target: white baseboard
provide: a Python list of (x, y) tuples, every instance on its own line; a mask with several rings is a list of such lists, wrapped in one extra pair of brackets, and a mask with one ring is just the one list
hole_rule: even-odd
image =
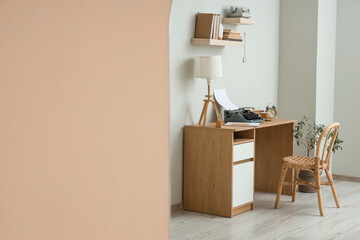
[(179, 203), (171, 205), (171, 212), (180, 211), (178, 210), (183, 210), (183, 203)]
[(354, 182), (360, 182), (360, 177), (356, 177), (343, 175), (333, 174), (334, 181), (335, 180), (349, 181)]

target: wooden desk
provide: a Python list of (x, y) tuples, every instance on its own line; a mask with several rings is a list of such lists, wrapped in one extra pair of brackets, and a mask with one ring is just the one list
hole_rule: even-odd
[[(296, 120), (278, 119), (261, 123), (259, 127), (226, 126), (220, 129), (216, 128), (214, 123), (209, 123), (204, 127), (197, 125), (184, 126), (184, 209), (194, 211), (230, 217), (254, 208), (254, 200), (253, 196), (254, 190), (276, 193), (281, 169), (281, 159), (286, 156), (293, 155), (293, 136), (292, 131)], [(284, 186), (283, 194), (291, 194), (291, 186)], [(293, 172), (288, 172), (286, 179), (290, 181), (293, 176)]]

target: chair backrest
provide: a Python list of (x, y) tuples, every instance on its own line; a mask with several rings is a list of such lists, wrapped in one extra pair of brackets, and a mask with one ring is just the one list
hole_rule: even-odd
[[(322, 164), (324, 163), (328, 165), (329, 167), (329, 164), (334, 144), (337, 135), (340, 127), (340, 123), (336, 122), (329, 125), (324, 129), (320, 135), (317, 143), (316, 152), (316, 158), (320, 159), (320, 163)], [(324, 138), (325, 138), (325, 142), (322, 142)]]

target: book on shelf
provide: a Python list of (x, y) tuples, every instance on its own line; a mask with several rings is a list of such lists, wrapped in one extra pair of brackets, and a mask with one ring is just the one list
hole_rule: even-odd
[(226, 37), (231, 37), (238, 38), (242, 38), (242, 36), (240, 35), (224, 34), (223, 36)]
[(195, 34), (195, 38), (210, 38), (212, 37), (213, 27), (214, 18), (214, 14), (200, 13), (198, 13), (196, 17)]
[(223, 36), (232, 37), (241, 37), (240, 33), (237, 34), (233, 33), (234, 34), (223, 33)]
[(242, 39), (230, 38), (228, 38), (224, 37), (223, 40), (233, 41), (237, 41), (242, 42)]
[(231, 29), (224, 29), (223, 32), (232, 33), (239, 33), (235, 30)]
[(224, 34), (233, 35), (240, 35), (240, 33), (236, 32), (223, 32)]
[(227, 37), (223, 38), (223, 40), (229, 40), (238, 41), (242, 41), (242, 39), (232, 38), (225, 38)]
[(212, 32), (211, 39), (217, 39), (219, 38), (219, 34), (220, 18), (220, 14), (214, 14), (213, 19)]
[(218, 39), (219, 37), (220, 15), (221, 14), (203, 13), (197, 13), (196, 20), (194, 38)]
[(214, 19), (213, 24), (213, 34), (211, 38), (212, 39), (217, 39), (218, 34), (218, 30), (217, 26), (218, 22), (218, 18), (217, 14), (214, 14), (213, 19)]
[(242, 37), (240, 33), (235, 30), (231, 29), (225, 29), (223, 33), (223, 39), (225, 40), (238, 41), (242, 41)]
[(217, 18), (216, 25), (216, 34), (215, 39), (218, 39), (219, 37), (220, 22), (220, 14), (216, 14), (216, 20)]

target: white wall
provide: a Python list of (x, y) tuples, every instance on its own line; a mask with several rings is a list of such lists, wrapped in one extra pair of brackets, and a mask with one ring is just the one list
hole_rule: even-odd
[(315, 122), (327, 125), (333, 122), (334, 116), (334, 97), (335, 75), (335, 65), (336, 31), (337, 0), (318, 0), (318, 16), (317, 49), (317, 58), (316, 89), (316, 115)]
[[(228, 0), (223, 1), (215, 0), (173, 0), (170, 24), (170, 150), (171, 172), (171, 204), (182, 203), (183, 136), (183, 125), (194, 124), (198, 122), (203, 104), (202, 100), (207, 90), (205, 80), (194, 78), (193, 60), (195, 56), (204, 55), (222, 55), (223, 63), (223, 78), (212, 81), (212, 88), (226, 88), (229, 96), (238, 106), (252, 106), (264, 108), (269, 103), (277, 104), (278, 70), (278, 63), (279, 13), (279, 0), (246, 0), (242, 1)], [(242, 63), (243, 47), (217, 47), (194, 45), (190, 44), (190, 40), (194, 33), (195, 21), (195, 12), (221, 13), (223, 18), (223, 11), (227, 9), (232, 5), (248, 6), (257, 22), (254, 26), (238, 26), (238, 31), (247, 33), (248, 46), (247, 53), (248, 63)], [(213, 113), (210, 119), (215, 120)]]
[(334, 155), (333, 172), (337, 174), (360, 177), (360, 160), (358, 156), (358, 149), (360, 145), (360, 139), (357, 135), (359, 131), (357, 126), (360, 120), (360, 112), (358, 108), (360, 101), (360, 44), (360, 30), (359, 26), (360, 20), (360, 0), (340, 0), (338, 3), (337, 28), (336, 61), (335, 103), (335, 120), (341, 123), (340, 134), (341, 138), (345, 141), (343, 144), (344, 150), (338, 152)]
[[(334, 110), (335, 59), (336, 33), (336, 16), (337, 0), (306, 0), (302, 1), (296, 0), (282, 0), (280, 10), (280, 47), (279, 92), (279, 116), (282, 118), (296, 118), (300, 121), (304, 114), (308, 116), (310, 121), (327, 125), (333, 122)], [(295, 155), (306, 155), (306, 150), (304, 146), (295, 147)]]
[[(318, 10), (317, 1), (309, 0), (281, 0), (280, 9), (280, 19), (279, 76), (279, 87), (278, 108), (279, 118), (297, 119), (299, 120), (306, 114), (311, 121), (315, 121), (316, 101), (316, 72), (317, 50), (317, 24)], [(295, 148), (295, 154), (300, 155), (306, 155), (306, 149), (302, 148)]]
[(309, 0), (300, 1), (298, 0), (281, 0), (280, 15), (280, 50), (279, 57), (279, 92), (278, 107), (279, 117), (284, 118), (295, 118), (300, 119), (305, 113), (310, 119), (315, 120), (316, 82), (316, 68), (317, 36), (317, 1)]

